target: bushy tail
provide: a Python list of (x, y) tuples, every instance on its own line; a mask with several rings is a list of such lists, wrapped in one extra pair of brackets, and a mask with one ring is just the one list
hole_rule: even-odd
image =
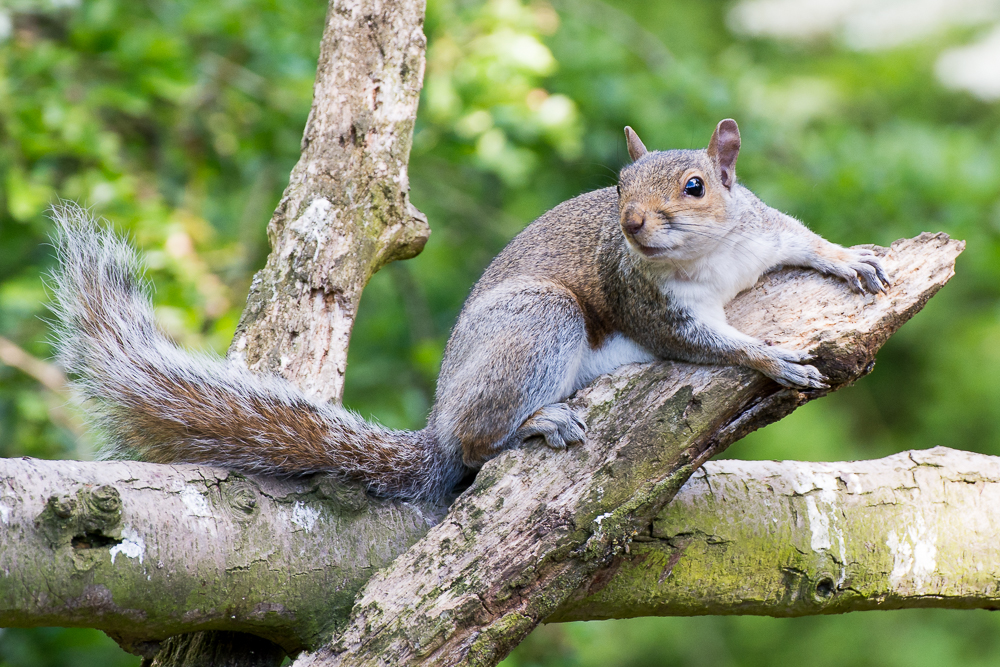
[(98, 424), (108, 441), (106, 450), (112, 456), (132, 456), (155, 462), (185, 462), (218, 465), (253, 473), (286, 474), (333, 472), (364, 483), (377, 495), (407, 498), (435, 498), (448, 492), (461, 474), (461, 461), (441, 451), (431, 431), (393, 431), (368, 423), (355, 414), (334, 404), (313, 402), (284, 379), (253, 374), (216, 356), (189, 353), (174, 346), (156, 326), (146, 284), (141, 279), (142, 266), (131, 246), (108, 231), (101, 231), (87, 213), (71, 204), (54, 210), (60, 267), (53, 277), (59, 358), (86, 398), (93, 399)]

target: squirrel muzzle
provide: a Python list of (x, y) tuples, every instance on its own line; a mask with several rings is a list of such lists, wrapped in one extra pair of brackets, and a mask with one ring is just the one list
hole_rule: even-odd
[(633, 237), (642, 230), (646, 223), (647, 211), (637, 206), (633, 205), (627, 208), (623, 213), (621, 223), (623, 231), (628, 235)]

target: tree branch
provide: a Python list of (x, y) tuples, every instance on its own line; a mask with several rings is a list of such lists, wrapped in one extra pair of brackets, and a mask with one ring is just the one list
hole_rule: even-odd
[(272, 251), (266, 266), (255, 278), (229, 355), (256, 371), (281, 374), (318, 400), (341, 399), (349, 339), (363, 287), (376, 271), (390, 261), (412, 257), (421, 251), (430, 233), (426, 219), (409, 201), (408, 161), (424, 67), (425, 36), (422, 32), (425, 0), (331, 0), (320, 50), (313, 103), (302, 141), (302, 153), (268, 228)]
[[(424, 71), (426, 39), (422, 30), (426, 0), (329, 0), (314, 86), (314, 97), (302, 141), (302, 153), (267, 229), (272, 249), (265, 268), (256, 275), (229, 353), (231, 359), (259, 372), (283, 375), (317, 400), (341, 400), (349, 339), (363, 288), (372, 274), (387, 263), (419, 254), (430, 234), (426, 219), (409, 201), (408, 159)], [(210, 663), (215, 652), (211, 638), (193, 637), (164, 651), (155, 664), (164, 667)], [(232, 667), (265, 667), (277, 662), (255, 649), (243, 659), (232, 658)], [(230, 638), (217, 638), (230, 646)]]
[(614, 572), (595, 584), (587, 596), (559, 610), (549, 621), (584, 620), (657, 615), (745, 614), (795, 616), (865, 610), (923, 607), (1000, 609), (1000, 544), (1000, 519), (994, 509), (1000, 504), (1000, 458), (939, 447), (930, 450), (906, 452), (875, 461), (821, 463), (726, 460), (706, 463), (617, 563)]
[[(787, 390), (750, 370), (665, 363), (648, 366), (631, 366), (596, 381), (572, 401), (588, 422), (588, 442), (563, 454), (530, 447), (510, 452), (483, 467), (473, 487), (459, 498), (444, 521), (385, 570), (377, 573), (360, 593), (348, 627), (319, 652), (300, 658), (295, 665), (495, 665), (539, 622), (554, 613), (579, 590), (585, 590), (616, 561), (701, 463), (750, 431), (782, 417), (822, 393)], [(767, 276), (727, 308), (732, 323), (743, 331), (787, 346), (816, 350), (817, 364), (837, 388), (870, 371), (877, 348), (953, 275), (955, 258), (965, 245), (942, 234), (924, 236), (895, 242), (883, 260), (895, 283), (880, 297), (852, 295), (843, 284), (807, 271), (785, 271)]]
[(172, 635), (212, 629), (248, 632), (271, 640), (290, 652), (314, 644), (330, 623), (347, 616), (357, 590), (369, 577), (425, 534), (436, 518), (415, 505), (373, 500), (356, 487), (345, 487), (323, 476), (298, 480), (252, 479), (224, 470), (191, 465), (170, 466), (137, 462), (89, 462), (0, 459), (0, 628), (54, 625), (100, 628), (140, 655), (156, 654), (155, 643)]

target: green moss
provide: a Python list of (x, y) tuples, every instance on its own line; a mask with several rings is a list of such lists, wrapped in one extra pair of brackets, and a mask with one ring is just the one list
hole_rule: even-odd
[(481, 631), (470, 647), (466, 657), (467, 664), (471, 667), (492, 667), (511, 651), (538, 623), (530, 617), (517, 612), (512, 612), (505, 615)]

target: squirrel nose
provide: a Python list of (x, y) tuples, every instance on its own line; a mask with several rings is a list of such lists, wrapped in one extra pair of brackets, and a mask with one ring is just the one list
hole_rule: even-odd
[(645, 215), (635, 210), (628, 210), (625, 215), (622, 226), (626, 233), (633, 235), (642, 229), (645, 223)]

